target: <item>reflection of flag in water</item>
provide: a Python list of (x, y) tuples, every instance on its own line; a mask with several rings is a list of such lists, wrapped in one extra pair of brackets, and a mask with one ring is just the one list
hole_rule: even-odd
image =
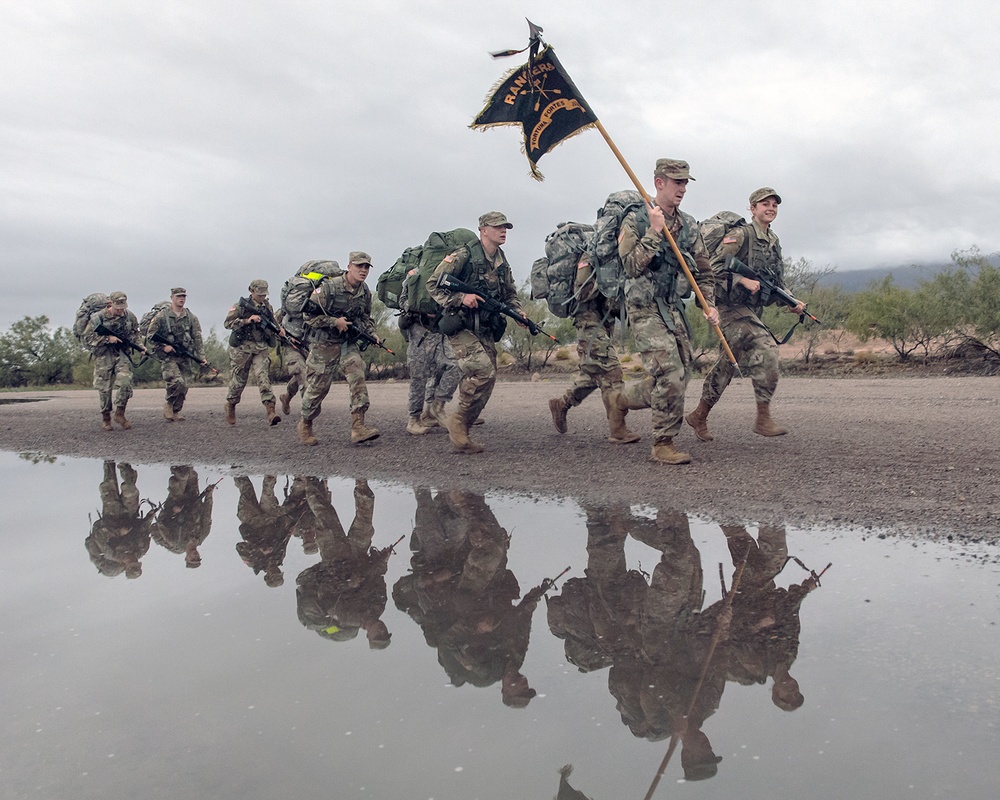
[(532, 176), (540, 181), (543, 177), (536, 167), (539, 159), (562, 141), (596, 124), (597, 118), (562, 67), (551, 47), (547, 45), (539, 54), (506, 75), (494, 89), (485, 106), (470, 127), (483, 128), (499, 125), (520, 125), (523, 130), (523, 149), (530, 163)]

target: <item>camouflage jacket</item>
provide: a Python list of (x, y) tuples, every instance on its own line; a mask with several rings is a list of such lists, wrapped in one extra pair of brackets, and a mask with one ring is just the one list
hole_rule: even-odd
[(725, 266), (729, 256), (734, 256), (755, 272), (771, 281), (781, 288), (785, 288), (783, 280), (783, 260), (779, 239), (772, 229), (762, 230), (755, 222), (732, 229), (723, 239), (712, 260), (712, 267), (715, 272), (718, 286), (718, 301), (720, 312), (736, 312), (736, 316), (740, 316), (739, 312), (760, 314), (764, 306), (774, 304), (775, 300), (765, 290), (752, 295), (745, 287), (737, 284), (736, 275), (731, 282)]
[(170, 358), (183, 359), (175, 352), (167, 354), (162, 343), (152, 341), (152, 337), (157, 334), (190, 353), (200, 360), (204, 358), (202, 333), (200, 323), (196, 316), (185, 308), (180, 316), (176, 314), (168, 307), (157, 314), (150, 324), (146, 345), (158, 359), (162, 360)]
[(224, 328), (234, 331), (230, 338), (230, 345), (236, 347), (246, 343), (251, 343), (273, 347), (277, 345), (277, 337), (275, 333), (266, 327), (263, 322), (250, 322), (248, 318), (254, 314), (258, 314), (263, 318), (275, 319), (272, 305), (266, 299), (258, 306), (250, 299), (242, 298), (230, 308), (224, 322)]
[(372, 293), (364, 282), (351, 290), (345, 273), (324, 281), (314, 290), (304, 308), (304, 322), (310, 342), (329, 343), (351, 342), (350, 328), (343, 334), (334, 326), (334, 319), (345, 317), (351, 324), (374, 336), (377, 328), (371, 315)]
[(139, 345), (139, 335), (137, 318), (131, 311), (127, 311), (123, 316), (114, 316), (105, 309), (94, 313), (89, 320), (83, 335), (84, 344), (91, 350), (96, 357), (115, 355), (127, 347), (123, 343), (113, 344), (109, 342), (109, 336), (96, 334), (96, 328), (102, 325), (115, 332), (116, 337)]

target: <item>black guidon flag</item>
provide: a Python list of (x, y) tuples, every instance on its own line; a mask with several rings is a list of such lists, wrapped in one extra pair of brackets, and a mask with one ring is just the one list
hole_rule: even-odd
[(551, 46), (546, 46), (526, 63), (505, 75), (490, 94), (484, 107), (470, 127), (474, 129), (491, 127), (497, 125), (520, 125), (523, 130), (523, 149), (530, 163), (532, 178), (543, 180), (536, 164), (541, 157), (564, 140), (595, 125), (598, 120), (559, 62)]

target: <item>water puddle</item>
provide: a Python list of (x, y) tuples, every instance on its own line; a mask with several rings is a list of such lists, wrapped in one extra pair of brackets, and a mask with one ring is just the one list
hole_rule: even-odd
[(996, 754), (1000, 745), (1000, 548), (980, 543), (710, 522), (659, 506), (585, 507), (570, 499), (557, 501), (302, 476), (234, 476), (196, 466), (160, 467), (0, 453), (7, 502), (3, 541), (0, 682), (4, 711), (1, 776), (6, 797), (83, 798), (484, 798), (809, 797), (993, 798), (1000, 776)]

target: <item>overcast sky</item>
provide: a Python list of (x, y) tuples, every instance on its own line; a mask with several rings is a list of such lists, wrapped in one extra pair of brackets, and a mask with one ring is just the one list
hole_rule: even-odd
[(841, 270), (947, 261), (952, 251), (977, 246), (987, 254), (999, 250), (1000, 161), (997, 142), (1000, 6), (994, 2), (836, 0), (690, 3), (634, 1), (622, 4), (501, 0), (234, 1), (208, 0), (0, 0), (0, 257), (3, 273), (0, 328), (25, 315), (47, 314), (56, 325), (69, 325), (83, 294), (124, 289), (137, 315), (181, 284), (206, 329), (220, 325), (227, 309), (257, 276), (271, 282), (272, 298), (296, 267), (314, 257), (345, 261), (350, 250), (366, 249), (375, 259), (371, 281), (407, 246), (422, 242), (430, 231), (475, 226), (479, 213), (502, 209), (514, 224), (506, 249), (519, 283), (542, 250), (544, 235), (564, 220), (591, 221), (607, 193), (631, 185), (598, 131), (584, 132), (541, 159), (545, 182), (532, 181), (516, 128), (468, 129), (492, 85), (523, 58), (491, 59), (488, 52), (527, 44), (526, 16), (546, 29), (544, 35), (637, 174), (647, 180), (657, 157), (686, 158), (695, 177), (682, 207), (700, 220), (722, 209), (745, 210), (752, 189), (773, 185), (784, 200), (775, 225), (786, 255)]

